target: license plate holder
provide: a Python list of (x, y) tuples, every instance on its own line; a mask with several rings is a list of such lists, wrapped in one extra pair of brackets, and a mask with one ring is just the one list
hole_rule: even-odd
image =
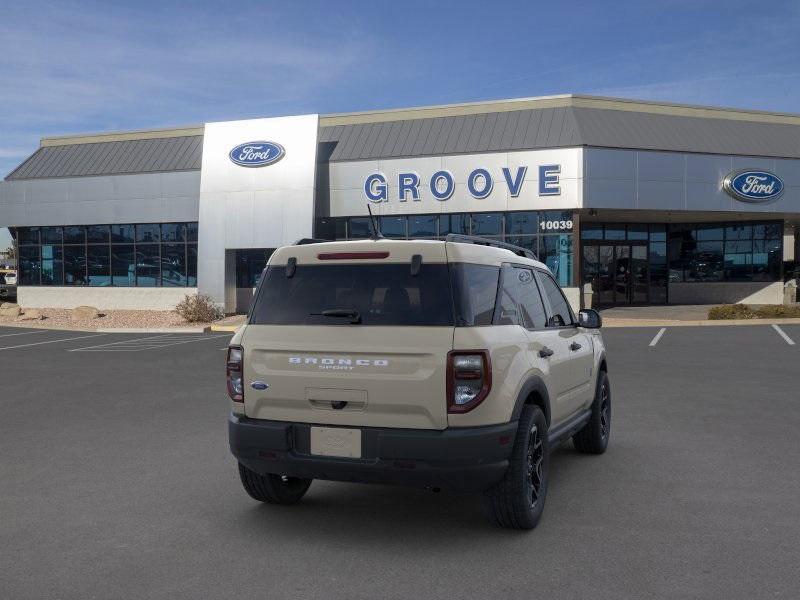
[(333, 427), (318, 427), (312, 426), (310, 432), (310, 450), (312, 455), (346, 458), (362, 458), (361, 429)]

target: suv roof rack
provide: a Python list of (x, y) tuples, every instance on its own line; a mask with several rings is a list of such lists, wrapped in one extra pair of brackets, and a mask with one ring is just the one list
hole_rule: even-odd
[(292, 245), (307, 245), (312, 244), (325, 243), (333, 241), (333, 240), (313, 238), (302, 238), (297, 241)]
[(495, 247), (509, 250), (515, 254), (521, 256), (538, 261), (538, 256), (532, 251), (523, 247), (483, 237), (451, 233), (446, 236), (445, 240), (448, 242), (467, 243)]

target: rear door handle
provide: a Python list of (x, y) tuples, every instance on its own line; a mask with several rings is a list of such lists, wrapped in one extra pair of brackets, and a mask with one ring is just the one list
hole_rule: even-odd
[(546, 347), (543, 347), (539, 352), (539, 356), (543, 358), (551, 357), (554, 353), (554, 351)]
[(577, 343), (578, 342), (574, 342), (569, 346), (570, 350), (575, 351), (576, 351), (582, 348), (581, 344)]

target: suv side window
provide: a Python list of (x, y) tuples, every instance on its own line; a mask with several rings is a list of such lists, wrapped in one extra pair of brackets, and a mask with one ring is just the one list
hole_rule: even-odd
[(494, 324), (501, 325), (517, 324), (529, 329), (543, 328), (545, 324), (545, 310), (537, 284), (532, 269), (507, 265), (502, 269), (502, 283), (497, 304), (498, 309)]
[(563, 293), (549, 273), (539, 272), (538, 274), (542, 289), (549, 302), (550, 309), (547, 321), (547, 327), (556, 327), (569, 326), (574, 324), (571, 308)]

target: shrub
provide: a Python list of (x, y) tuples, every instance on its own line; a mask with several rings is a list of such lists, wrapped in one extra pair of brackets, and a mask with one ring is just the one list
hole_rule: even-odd
[(800, 306), (774, 305), (764, 305), (757, 308), (756, 311), (757, 315), (761, 318), (800, 318)]
[(210, 322), (218, 319), (223, 316), (223, 312), (213, 302), (209, 296), (205, 295), (196, 294), (194, 295), (187, 295), (176, 305), (175, 309), (178, 314), (188, 322)]
[(708, 320), (746, 319), (769, 318), (800, 318), (800, 306), (794, 305), (790, 306), (782, 305), (767, 305), (755, 306), (743, 304), (728, 305), (716, 306), (710, 309), (708, 315)]
[(734, 304), (732, 305), (728, 305), (716, 306), (710, 309), (708, 315), (708, 320), (750, 319), (758, 318), (758, 316), (749, 305), (741, 304)]

